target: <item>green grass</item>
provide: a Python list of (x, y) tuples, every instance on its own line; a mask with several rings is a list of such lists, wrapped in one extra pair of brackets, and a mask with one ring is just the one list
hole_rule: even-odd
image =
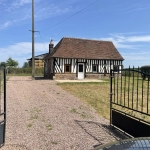
[(79, 108), (79, 111), (76, 109), (74, 108), (69, 111), (72, 113), (78, 114), (83, 118), (87, 118), (87, 116), (85, 112), (80, 112), (82, 113), (78, 112), (81, 111), (82, 109), (81, 105)]
[[(65, 90), (69, 92), (80, 99), (91, 107), (92, 107), (101, 115), (108, 119), (109, 119), (109, 91), (110, 83), (108, 82), (109, 80), (107, 79), (107, 82), (95, 82), (84, 83), (86, 82), (80, 83), (58, 83), (58, 85), (62, 87)], [(74, 109), (71, 110), (72, 113), (76, 113), (78, 111)], [(83, 113), (80, 115), (84, 118), (87, 116)]]
[(46, 124), (47, 130), (52, 130), (52, 126), (53, 125), (49, 124), (47, 126)]
[(30, 120), (38, 119), (38, 116), (41, 110), (36, 107), (34, 107), (33, 110), (30, 111)]
[(31, 114), (30, 119), (31, 120), (38, 119), (38, 114)]
[(77, 113), (77, 110), (75, 109), (71, 109), (70, 112), (73, 113)]
[(55, 145), (59, 144), (55, 141), (50, 142)]
[(32, 124), (30, 122), (27, 126), (28, 128), (32, 127)]
[[(94, 108), (97, 112), (99, 114), (105, 118), (108, 119), (110, 118), (110, 83), (108, 78), (105, 82), (100, 82), (92, 83), (94, 82), (86, 83), (59, 83), (58, 85), (62, 88), (80, 99), (85, 103)], [(120, 79), (114, 81), (114, 78), (113, 80), (113, 84), (115, 81), (115, 85), (114, 87), (114, 83), (112, 87), (113, 91), (112, 99), (113, 101), (130, 108), (137, 109), (138, 111), (142, 111), (146, 113), (148, 112), (150, 115), (150, 101), (147, 108), (147, 89), (150, 84), (147, 80), (141, 80), (143, 79), (139, 77), (137, 81), (137, 77), (133, 78), (130, 78), (130, 83), (129, 81), (129, 77), (126, 77), (126, 85), (125, 84), (125, 79), (123, 76), (121, 82), (121, 78), (118, 78)], [(127, 113), (145, 120), (150, 121), (149, 117), (139, 114), (141, 113), (136, 113), (121, 106), (114, 106), (113, 104), (113, 107), (117, 108), (117, 109), (125, 111)], [(76, 113), (77, 110), (71, 110), (72, 113)], [(129, 103), (128, 100), (128, 96), (129, 98)], [(81, 115), (84, 116), (84, 114)], [(143, 91), (142, 89), (143, 86)], [(138, 87), (138, 92), (137, 90)], [(125, 90), (125, 95), (124, 93)], [(128, 93), (129, 90), (129, 95)], [(150, 90), (149, 93), (150, 95)], [(124, 101), (125, 98), (125, 103)]]

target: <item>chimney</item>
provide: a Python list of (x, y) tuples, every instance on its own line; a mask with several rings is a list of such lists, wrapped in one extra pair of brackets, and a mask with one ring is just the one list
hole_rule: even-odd
[(51, 54), (52, 53), (54, 44), (52, 43), (52, 39), (50, 40), (49, 49), (49, 54)]

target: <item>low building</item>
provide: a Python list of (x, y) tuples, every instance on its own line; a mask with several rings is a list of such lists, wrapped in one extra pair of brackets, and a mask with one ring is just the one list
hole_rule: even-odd
[[(34, 57), (35, 63), (35, 68), (44, 68), (44, 63), (43, 58), (49, 53), (45, 53), (45, 54), (38, 55)], [(29, 65), (29, 67), (32, 67), (32, 58), (28, 59), (27, 58)]]
[(104, 76), (108, 76), (110, 72), (110, 69), (114, 69), (121, 68), (124, 59), (115, 47), (113, 43), (110, 41), (91, 40), (87, 39), (73, 38), (71, 38), (63, 37), (55, 47), (54, 46), (52, 42), (52, 40), (49, 45), (49, 54), (47, 55), (43, 58), (45, 62), (45, 77), (53, 79), (54, 76), (57, 79), (77, 79), (92, 78), (96, 79), (100, 78)]

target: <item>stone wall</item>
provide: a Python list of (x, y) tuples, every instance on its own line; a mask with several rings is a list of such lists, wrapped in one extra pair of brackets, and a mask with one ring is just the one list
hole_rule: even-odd
[(77, 78), (76, 79), (76, 74), (70, 74), (72, 73), (68, 74), (55, 74), (55, 76), (53, 78), (56, 80), (76, 80)]
[(107, 75), (105, 77), (104, 74), (94, 74), (90, 73), (92, 74), (86, 74), (86, 79), (98, 79), (109, 78), (109, 74), (105, 74)]
[[(77, 80), (78, 78), (77, 79), (76, 74), (70, 73), (71, 74), (67, 73), (69, 74), (63, 73), (58, 74), (57, 72), (57, 75), (56, 73), (54, 77), (53, 75), (53, 79), (58, 80)], [(94, 74), (90, 73), (92, 74), (86, 74), (86, 75), (85, 79), (100, 79), (109, 78), (109, 74), (105, 74), (107, 75), (105, 77), (104, 74)]]

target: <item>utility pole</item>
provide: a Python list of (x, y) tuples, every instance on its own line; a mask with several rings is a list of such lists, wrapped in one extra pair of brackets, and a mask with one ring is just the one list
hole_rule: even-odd
[(32, 0), (32, 79), (34, 79), (35, 75), (35, 66), (34, 53), (34, 0)]

